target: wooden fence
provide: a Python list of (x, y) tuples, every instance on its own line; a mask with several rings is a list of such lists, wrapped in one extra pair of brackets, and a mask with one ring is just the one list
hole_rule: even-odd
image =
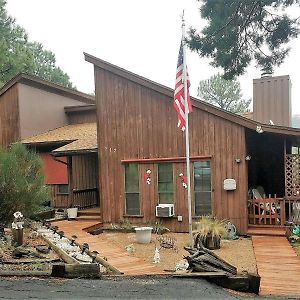
[(85, 189), (79, 189), (73, 190), (73, 206), (77, 206), (79, 209), (93, 207), (93, 206), (97, 206), (98, 202), (98, 189), (96, 188), (89, 188)]
[(270, 194), (268, 198), (264, 197), (260, 199), (252, 199), (248, 200), (248, 216), (249, 224), (254, 225), (266, 225), (283, 226), (290, 222), (300, 223), (300, 198), (288, 198), (277, 198), (276, 195), (272, 198)]

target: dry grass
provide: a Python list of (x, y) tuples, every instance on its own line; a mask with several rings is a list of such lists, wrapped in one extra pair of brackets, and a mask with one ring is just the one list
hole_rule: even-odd
[[(215, 251), (215, 253), (228, 262), (237, 267), (239, 272), (246, 271), (254, 273), (257, 273), (255, 258), (251, 239), (241, 238), (237, 240), (231, 241), (225, 240), (221, 242), (221, 249)], [(155, 247), (159, 247), (159, 244), (156, 239), (157, 235), (152, 233), (152, 240), (150, 244), (138, 244), (135, 239), (135, 233), (105, 232), (98, 237), (100, 238), (104, 238), (125, 250), (125, 247), (131, 244), (134, 246), (135, 251), (133, 255), (143, 259), (149, 263), (153, 263), (153, 259)], [(178, 252), (171, 249), (161, 249), (160, 254), (161, 260), (159, 267), (163, 269), (172, 270), (175, 268), (177, 262), (178, 262), (184, 258), (182, 257), (188, 255), (188, 252), (183, 249), (183, 247), (188, 245), (188, 234), (182, 233), (169, 234), (177, 238), (177, 244)]]

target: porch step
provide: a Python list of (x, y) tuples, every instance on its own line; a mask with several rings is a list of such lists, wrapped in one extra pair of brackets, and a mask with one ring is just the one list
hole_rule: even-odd
[(78, 216), (96, 216), (101, 215), (100, 208), (101, 207), (96, 207), (92, 208), (84, 209), (78, 211)]
[(248, 229), (247, 234), (253, 236), (285, 236), (286, 231), (286, 227), (284, 226), (269, 226), (267, 225), (263, 226), (253, 225), (249, 225)]
[(79, 221), (85, 220), (88, 221), (92, 221), (101, 222), (102, 220), (101, 215), (99, 214), (97, 215), (80, 215), (76, 218), (75, 219)]

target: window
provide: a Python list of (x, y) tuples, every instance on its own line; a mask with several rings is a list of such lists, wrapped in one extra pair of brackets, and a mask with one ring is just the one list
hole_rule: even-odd
[(132, 164), (126, 164), (125, 167), (125, 213), (128, 215), (139, 215), (140, 213), (139, 191), (139, 179), (138, 164), (134, 163), (130, 163)]
[(61, 184), (59, 185), (58, 186), (58, 194), (68, 194), (69, 192), (69, 185), (67, 184)]
[(173, 192), (174, 194), (173, 187), (173, 167), (172, 163), (162, 163), (158, 164), (158, 192), (159, 204), (173, 204)]
[(211, 200), (211, 165), (210, 161), (200, 161), (194, 163), (194, 177), (195, 209), (195, 214), (197, 216), (210, 214), (212, 213)]

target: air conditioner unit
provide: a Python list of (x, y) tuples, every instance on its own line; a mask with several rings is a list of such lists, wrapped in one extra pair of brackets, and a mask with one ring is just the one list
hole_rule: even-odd
[(156, 217), (170, 217), (174, 216), (174, 205), (172, 204), (158, 204), (160, 205), (156, 206)]

